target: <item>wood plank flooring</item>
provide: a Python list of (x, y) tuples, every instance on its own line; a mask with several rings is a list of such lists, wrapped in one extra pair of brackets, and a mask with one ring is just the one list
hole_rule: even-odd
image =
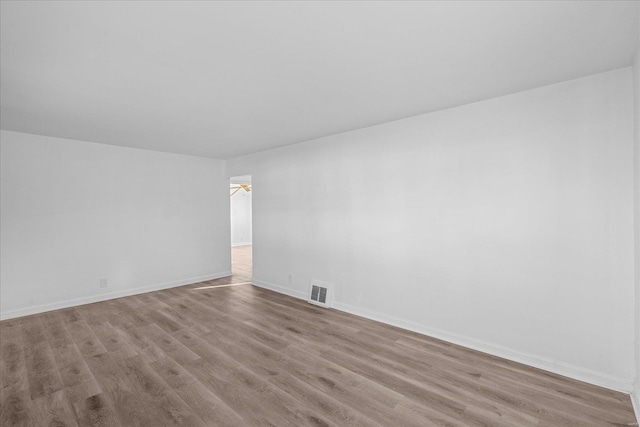
[(252, 245), (248, 245), (244, 246), (232, 247), (232, 273), (239, 282), (251, 281), (252, 277)]
[(243, 275), (0, 322), (0, 426), (176, 426), (577, 426), (629, 426), (636, 422), (628, 396), (338, 311), (319, 308), (305, 302), (250, 285), (202, 289), (195, 288), (244, 281)]

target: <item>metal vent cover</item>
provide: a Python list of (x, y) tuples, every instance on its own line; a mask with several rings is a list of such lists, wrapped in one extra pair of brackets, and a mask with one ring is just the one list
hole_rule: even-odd
[(317, 280), (313, 280), (311, 283), (309, 300), (308, 301), (313, 304), (326, 307), (330, 306), (330, 299), (329, 299), (331, 292), (331, 284), (321, 282)]

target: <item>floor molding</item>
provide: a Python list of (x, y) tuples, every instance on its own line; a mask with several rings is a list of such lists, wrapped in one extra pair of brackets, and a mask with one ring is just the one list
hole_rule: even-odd
[(346, 312), (436, 338), (455, 344), (527, 365), (570, 378), (626, 393), (631, 393), (633, 389), (633, 379), (625, 379), (562, 362), (534, 355), (521, 352), (480, 340), (475, 339), (429, 327), (413, 322), (342, 303), (334, 302), (333, 308)]
[[(427, 327), (421, 324), (359, 307), (334, 301), (331, 308), (415, 332), (506, 359), (527, 365), (570, 378), (614, 390), (630, 394), (633, 390), (634, 379), (619, 378), (603, 373), (542, 357), (513, 350), (505, 347), (436, 329)], [(258, 286), (300, 299), (307, 300), (307, 296), (305, 292), (292, 289), (253, 278), (253, 283)], [(634, 404), (638, 405), (637, 398)]]
[(32, 306), (0, 312), (0, 320), (4, 320), (61, 309), (113, 299), (170, 288), (192, 284), (204, 281), (217, 279), (231, 275), (231, 271), (216, 273), (203, 276), (195, 277), (143, 287), (134, 288), (105, 293), (46, 304)]
[(191, 289), (194, 290), (202, 290), (219, 288), (228, 287), (238, 286), (245, 285), (249, 285), (253, 283), (249, 282), (242, 282), (240, 283), (236, 283), (217, 285), (205, 286), (194, 288)]
[[(318, 308), (302, 300), (256, 286), (223, 287), (212, 291), (194, 290), (205, 283), (198, 283), (4, 322), (0, 322), (2, 346), (15, 369), (0, 369), (0, 382), (13, 385), (1, 391), (9, 405), (2, 406), (0, 424), (49, 425), (84, 425), (87, 420), (102, 419), (104, 424), (155, 426), (174, 424), (211, 426), (316, 425), (342, 426), (346, 424), (388, 426), (526, 426), (571, 426), (575, 427), (632, 426), (637, 421), (628, 395), (560, 376), (552, 379), (546, 372), (458, 346), (443, 346), (441, 341), (427, 337), (415, 340), (403, 329), (335, 310)], [(102, 391), (96, 398), (87, 398), (87, 393), (78, 393), (78, 381), (64, 381), (75, 378), (84, 380), (89, 376), (91, 389)], [(226, 277), (205, 284), (229, 284), (236, 278)], [(65, 405), (56, 405), (59, 393), (65, 395)], [(13, 381), (18, 373), (25, 381)], [(264, 393), (277, 388), (278, 393)]]
[(270, 290), (283, 294), (288, 295), (300, 299), (307, 300), (307, 294), (303, 291), (294, 290), (286, 287), (281, 286), (254, 278), (253, 277), (252, 283), (257, 286)]

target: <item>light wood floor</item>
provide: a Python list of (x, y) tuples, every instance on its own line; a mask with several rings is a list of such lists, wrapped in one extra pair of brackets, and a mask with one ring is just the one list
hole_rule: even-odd
[(252, 281), (252, 245), (232, 247), (232, 272), (238, 282)]
[(296, 299), (248, 285), (201, 289), (195, 288), (243, 281), (243, 275), (0, 322), (1, 364), (0, 426), (29, 425), (163, 426), (168, 425), (209, 426), (510, 426), (627, 426), (635, 422), (629, 397), (624, 395), (341, 312), (319, 308)]

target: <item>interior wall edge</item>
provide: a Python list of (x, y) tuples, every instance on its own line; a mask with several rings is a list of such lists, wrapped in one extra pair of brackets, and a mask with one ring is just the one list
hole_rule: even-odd
[(213, 280), (232, 275), (231, 271), (225, 271), (197, 277), (193, 277), (175, 281), (140, 287), (127, 289), (96, 295), (89, 296), (39, 305), (25, 307), (17, 309), (0, 312), (0, 320), (6, 320), (56, 310), (94, 303), (130, 296), (161, 290), (183, 286), (210, 280)]
[(636, 417), (636, 418), (640, 423), (640, 383), (636, 382), (634, 386), (634, 390), (632, 391), (631, 396), (632, 406), (633, 406)]
[[(636, 359), (635, 364), (636, 377), (634, 386), (634, 390), (631, 397), (637, 419), (640, 424), (640, 31), (638, 32), (637, 47), (633, 65), (634, 97), (634, 179), (634, 230), (635, 258), (634, 262), (635, 302), (635, 355)], [(638, 19), (640, 22), (640, 9), (638, 9)]]

